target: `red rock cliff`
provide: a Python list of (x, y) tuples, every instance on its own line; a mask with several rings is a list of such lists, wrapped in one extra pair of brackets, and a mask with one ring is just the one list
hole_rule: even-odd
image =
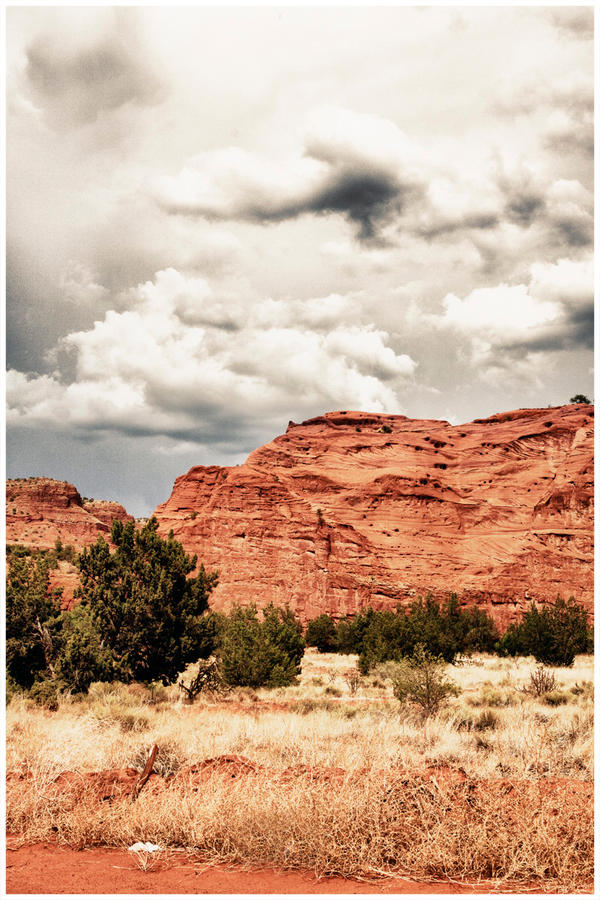
[(59, 538), (64, 545), (71, 545), (78, 550), (95, 541), (99, 533), (108, 535), (113, 518), (123, 521), (134, 520), (120, 504), (111, 501), (83, 500), (75, 487), (70, 483), (42, 477), (33, 477), (25, 479), (8, 479), (6, 485), (6, 540), (8, 544), (19, 543), (37, 548), (52, 549)]
[(285, 434), (252, 453), (244, 464), (236, 467), (195, 467), (176, 480), (170, 499), (155, 510), (163, 535), (170, 531), (209, 568), (218, 568), (221, 580), (211, 600), (215, 608), (229, 608), (233, 602), (289, 604), (304, 621), (325, 611), (337, 617), (370, 604), (377, 608), (391, 608), (429, 590), (441, 599), (454, 590), (466, 601), (487, 608), (503, 626), (533, 599), (542, 602), (573, 595), (593, 612), (593, 406), (571, 405), (559, 408), (518, 410), (456, 427), (441, 421), (343, 411), (326, 414), (298, 425), (291, 421)]
[[(25, 479), (8, 479), (6, 485), (6, 544), (19, 544), (42, 549), (53, 549), (58, 538), (65, 546), (70, 545), (78, 551), (88, 544), (95, 542), (100, 533), (107, 537), (114, 518), (124, 521), (133, 519), (120, 504), (111, 501), (83, 500), (73, 484), (48, 478), (34, 477)], [(63, 560), (57, 569), (50, 571), (51, 586), (63, 589), (63, 607), (72, 607), (73, 592), (79, 581), (77, 569)]]

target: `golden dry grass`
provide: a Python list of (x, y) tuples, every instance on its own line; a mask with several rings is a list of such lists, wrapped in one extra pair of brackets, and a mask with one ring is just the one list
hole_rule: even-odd
[[(28, 770), (29, 778), (7, 785), (8, 828), (30, 841), (53, 838), (79, 847), (99, 843), (120, 846), (147, 839), (166, 847), (190, 847), (210, 859), (313, 869), (320, 874), (367, 875), (397, 871), (421, 878), (508, 879), (525, 885), (537, 879), (556, 890), (578, 890), (592, 878), (592, 807), (588, 788), (593, 776), (593, 659), (580, 656), (572, 669), (555, 669), (559, 688), (568, 701), (556, 707), (520, 691), (535, 665), (533, 660), (504, 660), (484, 655), (449, 671), (464, 692), (425, 723), (416, 711), (398, 704), (383, 674), (375, 672), (352, 694), (343, 674), (356, 665), (356, 658), (307, 652), (298, 686), (274, 691), (236, 691), (223, 700), (202, 699), (193, 706), (186, 705), (174, 687), (154, 696), (140, 686), (94, 686), (85, 701), (66, 700), (52, 713), (16, 697), (7, 709), (7, 770)], [(161, 792), (143, 791), (135, 804), (126, 798), (98, 804), (90, 791), (79, 798), (49, 790), (54, 779), (64, 771), (87, 772), (133, 765), (140, 770), (149, 747), (156, 742), (160, 749), (156, 770), (166, 776), (206, 758), (239, 754), (268, 769), (249, 778), (212, 777), (196, 792), (184, 781)], [(342, 769), (346, 774), (337, 780), (298, 778), (283, 782), (275, 776), (289, 765)], [(464, 781), (428, 781), (419, 775), (429, 766), (446, 766), (466, 773)]]

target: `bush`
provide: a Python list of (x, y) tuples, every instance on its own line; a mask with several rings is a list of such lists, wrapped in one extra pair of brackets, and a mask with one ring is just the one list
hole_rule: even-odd
[(453, 681), (445, 677), (446, 664), (441, 656), (434, 656), (422, 645), (418, 645), (412, 657), (403, 661), (399, 666), (394, 683), (394, 696), (402, 702), (407, 701), (415, 703), (420, 706), (425, 716), (435, 714), (443, 703), (451, 696), (458, 696), (459, 690)]
[(499, 719), (497, 713), (490, 709), (486, 709), (481, 712), (474, 722), (473, 727), (475, 731), (493, 730), (497, 727)]
[(307, 646), (315, 646), (320, 653), (332, 652), (336, 652), (337, 646), (336, 626), (332, 617), (326, 614), (323, 614), (308, 622), (305, 634), (305, 642)]
[(356, 668), (348, 670), (344, 674), (344, 679), (350, 691), (351, 695), (355, 695), (361, 683), (361, 676), (359, 670)]
[(188, 577), (196, 565), (196, 557), (189, 557), (171, 533), (166, 541), (158, 535), (158, 522), (153, 516), (139, 532), (133, 522), (113, 521), (111, 539), (116, 548), (113, 553), (102, 537), (80, 555), (81, 585), (75, 594), (88, 606), (93, 627), (110, 653), (111, 677), (126, 682), (134, 680), (148, 683), (157, 680), (166, 685), (173, 682), (188, 663), (198, 659), (206, 642), (206, 624), (201, 615), (208, 610), (208, 596), (217, 583), (217, 573), (207, 574), (202, 565), (196, 577)]
[(577, 654), (593, 652), (593, 634), (588, 625), (588, 613), (582, 606), (576, 603), (572, 596), (567, 602), (559, 596), (553, 605), (539, 609), (533, 601), (528, 610), (522, 614), (520, 623), (514, 623), (508, 628), (498, 645), (499, 652), (511, 655), (533, 656), (539, 662), (545, 665), (564, 666), (568, 667), (572, 665)]
[(539, 665), (535, 670), (530, 673), (530, 677), (528, 685), (523, 690), (526, 692), (538, 697), (555, 689), (556, 683), (555, 674), (541, 665)]
[(352, 645), (352, 652), (359, 652), (359, 667), (362, 674), (367, 674), (373, 666), (386, 660), (399, 660), (414, 653), (417, 644), (422, 644), (433, 656), (440, 656), (447, 662), (452, 663), (458, 654), (492, 651), (498, 639), (498, 633), (494, 622), (486, 612), (477, 608), (461, 608), (456, 594), (450, 594), (442, 606), (430, 595), (414, 602), (408, 610), (400, 606), (394, 611), (376, 611), (369, 609), (355, 617), (351, 624), (346, 622), (338, 626), (338, 647)]
[(569, 696), (567, 693), (557, 690), (546, 692), (543, 696), (543, 702), (551, 706), (557, 706), (567, 704), (569, 701)]
[(301, 661), (304, 651), (304, 642), (302, 636), (302, 627), (288, 608), (282, 610), (271, 604), (262, 611), (262, 620), (259, 620), (256, 606), (234, 608), (229, 616), (225, 617), (217, 653), (225, 681), (230, 685), (256, 687), (260, 686), (279, 687), (294, 683), (300, 672)]
[(105, 647), (88, 607), (78, 604), (71, 610), (62, 614), (62, 630), (60, 636), (60, 648), (57, 654), (55, 673), (58, 678), (76, 692), (86, 692), (91, 683), (111, 680), (112, 658), (109, 649)]
[(6, 662), (8, 674), (19, 687), (30, 688), (37, 679), (54, 675), (54, 664), (57, 637), (60, 630), (60, 604), (61, 590), (49, 590), (49, 562), (44, 555), (25, 555), (17, 552), (11, 554), (8, 561), (6, 596)]
[(45, 679), (36, 682), (32, 685), (28, 692), (29, 697), (39, 706), (49, 710), (54, 711), (58, 709), (61, 690), (57, 681), (50, 679)]
[(72, 563), (76, 562), (77, 554), (73, 546), (68, 544), (69, 545), (64, 546), (60, 538), (56, 538), (55, 547), (51, 554), (56, 562), (61, 561), (66, 561)]
[(196, 672), (187, 685), (182, 678), (179, 682), (179, 687), (186, 695), (189, 702), (193, 703), (196, 698), (202, 693), (213, 694), (221, 694), (226, 690), (226, 686), (219, 662), (216, 658), (211, 656), (209, 659), (199, 661), (196, 668)]
[(149, 727), (151, 721), (146, 713), (127, 710), (125, 711), (119, 711), (114, 713), (113, 718), (123, 732), (133, 732), (138, 733), (146, 731)]

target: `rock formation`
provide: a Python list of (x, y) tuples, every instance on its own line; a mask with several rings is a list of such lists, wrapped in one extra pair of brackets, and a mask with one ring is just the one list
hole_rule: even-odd
[(6, 540), (8, 544), (18, 543), (42, 549), (52, 549), (59, 538), (64, 545), (72, 545), (77, 551), (95, 541), (99, 533), (108, 535), (113, 519), (124, 521), (133, 519), (119, 503), (114, 502), (83, 499), (73, 484), (43, 477), (33, 477), (25, 479), (8, 479), (6, 485)]
[(198, 466), (176, 480), (171, 497), (155, 511), (163, 535), (172, 529), (176, 538), (209, 569), (218, 569), (221, 578), (210, 604), (217, 608), (228, 608), (234, 603), (289, 604), (304, 621), (325, 611), (337, 617), (364, 607), (393, 608), (429, 591), (441, 600), (454, 590), (463, 601), (483, 606), (503, 626), (531, 601), (545, 602), (572, 595), (593, 612), (593, 405), (511, 411), (455, 427), (443, 421), (343, 411), (329, 413), (296, 425), (291, 421), (285, 434), (251, 453), (246, 462), (236, 467)]
[[(59, 539), (65, 547), (71, 545), (77, 552), (87, 545), (95, 542), (100, 533), (108, 538), (113, 519), (124, 521), (133, 519), (118, 502), (83, 499), (72, 484), (43, 477), (33, 477), (25, 479), (8, 479), (6, 485), (6, 544), (18, 544), (41, 549), (53, 549)], [(71, 607), (73, 600), (73, 592), (79, 581), (78, 570), (64, 559), (50, 574), (51, 587), (63, 589), (63, 607)]]

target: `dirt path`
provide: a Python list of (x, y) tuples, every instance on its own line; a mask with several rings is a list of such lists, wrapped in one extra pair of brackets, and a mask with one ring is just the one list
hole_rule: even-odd
[[(312, 873), (279, 871), (270, 868), (245, 870), (238, 867), (208, 866), (198, 859), (184, 854), (173, 853), (155, 863), (153, 869), (145, 872), (141, 870), (133, 855), (125, 850), (102, 848), (78, 851), (47, 843), (11, 848), (8, 842), (6, 870), (8, 894), (316, 894), (450, 894), (489, 893), (490, 885), (457, 884), (453, 882), (427, 883), (398, 878), (389, 878), (366, 882), (335, 877), (318, 880)], [(539, 888), (530, 888), (530, 893), (540, 892)]]

